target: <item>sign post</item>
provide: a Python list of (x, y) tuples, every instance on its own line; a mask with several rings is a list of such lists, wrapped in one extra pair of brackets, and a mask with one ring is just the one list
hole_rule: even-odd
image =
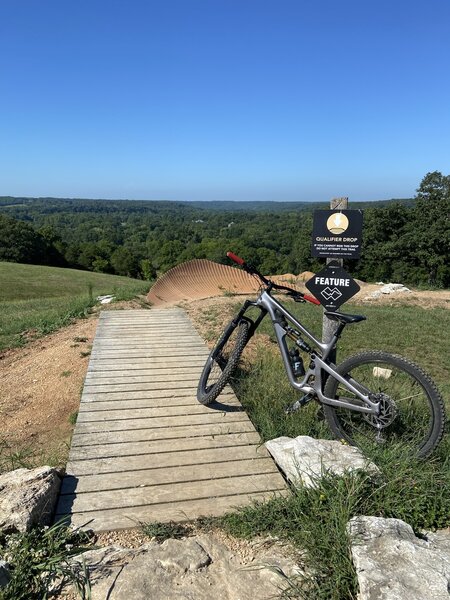
[[(358, 292), (360, 288), (356, 282), (343, 268), (343, 258), (357, 259), (360, 255), (362, 239), (362, 226), (363, 216), (361, 210), (348, 210), (348, 197), (331, 199), (330, 210), (318, 210), (314, 211), (312, 250), (312, 256), (326, 258), (326, 267), (304, 284), (311, 291), (321, 303), (325, 311), (335, 312), (345, 302)], [(326, 343), (330, 342), (339, 325), (336, 321), (331, 320), (324, 313), (322, 331), (322, 341)], [(336, 364), (336, 350), (334, 349), (330, 355), (330, 359)]]
[[(322, 341), (326, 343), (330, 342), (339, 324), (339, 323), (328, 318), (323, 314), (322, 335)], [(330, 201), (330, 210), (343, 210), (348, 209), (348, 197), (342, 197), (338, 198), (335, 198)], [(327, 258), (326, 261), (327, 266), (332, 264), (342, 268), (343, 266), (343, 258)], [(331, 353), (329, 358), (333, 363), (337, 363), (337, 353), (335, 348)]]

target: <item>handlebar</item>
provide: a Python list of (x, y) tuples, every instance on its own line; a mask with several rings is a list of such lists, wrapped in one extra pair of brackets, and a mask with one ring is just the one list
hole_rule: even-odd
[(244, 259), (243, 259), (231, 252), (227, 252), (227, 256), (232, 260), (238, 264), (244, 267), (245, 263)]
[(313, 297), (289, 287), (277, 284), (263, 276), (256, 268), (249, 264), (243, 259), (232, 252), (227, 252), (227, 257), (229, 258), (239, 265), (247, 272), (252, 275), (256, 275), (264, 284), (272, 289), (276, 289), (285, 291), (297, 301), (307, 301), (313, 304), (320, 305), (320, 301)]

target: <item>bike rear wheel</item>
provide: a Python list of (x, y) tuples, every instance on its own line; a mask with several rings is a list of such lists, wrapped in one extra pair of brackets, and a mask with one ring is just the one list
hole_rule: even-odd
[(236, 323), (232, 321), (227, 327), (220, 337), (208, 358), (201, 374), (197, 390), (197, 398), (199, 402), (205, 405), (209, 404), (217, 398), (231, 378), (239, 362), (242, 353), (248, 341), (250, 334), (250, 323), (246, 320), (242, 320)]
[[(371, 401), (380, 401), (381, 413), (376, 416), (327, 405), (323, 406), (325, 415), (331, 429), (336, 437), (341, 438), (353, 445), (363, 446), (369, 443), (388, 444), (407, 444), (420, 457), (426, 457), (433, 451), (443, 435), (445, 416), (443, 401), (441, 396), (430, 376), (414, 363), (402, 357), (382, 352), (374, 351), (360, 353), (349, 358), (337, 367), (337, 372), (345, 378), (352, 377), (352, 384), (366, 394), (369, 390), (374, 396)], [(341, 383), (329, 375), (324, 392), (327, 397), (362, 405), (361, 401)]]

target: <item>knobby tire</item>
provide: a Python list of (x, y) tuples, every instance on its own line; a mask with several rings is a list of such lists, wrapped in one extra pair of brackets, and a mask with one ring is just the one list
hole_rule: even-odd
[(201, 374), (197, 390), (197, 399), (201, 404), (208, 405), (216, 399), (230, 380), (239, 362), (242, 353), (248, 341), (250, 334), (250, 323), (245, 320), (241, 320), (236, 324), (230, 323), (220, 337), (208, 358)]
[[(378, 351), (368, 351), (350, 357), (337, 367), (337, 372), (344, 377), (350, 376), (360, 384), (363, 392), (369, 390), (374, 393), (393, 400), (381, 403), (386, 407), (384, 425), (381, 432), (377, 429), (374, 418), (358, 412), (323, 404), (324, 414), (334, 435), (352, 445), (363, 446), (367, 443), (391, 443), (408, 444), (418, 457), (424, 458), (434, 450), (443, 435), (445, 420), (445, 413), (443, 400), (435, 384), (428, 374), (413, 362), (400, 356)], [(339, 398), (361, 404), (360, 400), (330, 375), (324, 389), (326, 397)]]

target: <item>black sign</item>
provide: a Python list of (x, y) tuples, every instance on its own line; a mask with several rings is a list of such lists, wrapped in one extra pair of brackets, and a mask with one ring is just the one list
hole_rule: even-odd
[(360, 286), (356, 282), (343, 268), (329, 265), (323, 269), (304, 284), (307, 288), (321, 303), (328, 311), (336, 311), (341, 305), (352, 297), (360, 290)]
[(315, 210), (313, 224), (312, 256), (316, 257), (335, 258), (346, 258), (355, 259), (359, 258), (361, 250), (362, 231), (363, 215), (361, 210)]

